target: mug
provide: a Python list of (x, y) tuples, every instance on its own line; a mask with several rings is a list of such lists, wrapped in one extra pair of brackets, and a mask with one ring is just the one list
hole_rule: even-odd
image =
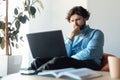
[(108, 56), (108, 61), (110, 73), (111, 78), (120, 79), (120, 58), (118, 58), (114, 56)]

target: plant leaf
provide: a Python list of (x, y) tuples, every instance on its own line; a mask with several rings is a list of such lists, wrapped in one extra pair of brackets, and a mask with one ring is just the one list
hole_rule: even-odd
[(17, 20), (15, 23), (15, 27), (16, 27), (18, 31), (20, 27), (20, 21)]
[(19, 48), (19, 45), (16, 43), (15, 47), (18, 48)]
[(30, 7), (30, 15), (31, 13), (32, 17), (35, 17), (36, 10), (35, 7), (31, 6)]
[(27, 15), (24, 15), (24, 19), (25, 17), (27, 21), (28, 20), (29, 22), (29, 19)]
[(18, 9), (16, 7), (14, 10), (14, 14), (17, 15), (18, 13)]
[(36, 4), (37, 2), (43, 10), (44, 7), (41, 1), (40, 0), (36, 0)]
[(12, 42), (14, 39), (13, 35), (12, 34), (9, 36)]
[(11, 43), (14, 48), (14, 43), (12, 41)]
[(18, 36), (16, 35), (15, 34), (15, 38), (18, 43)]
[(24, 6), (24, 10), (27, 11), (29, 10), (30, 0), (25, 0), (24, 4), (23, 2)]
[(16, 36), (18, 32), (19, 34), (19, 31), (17, 30), (13, 32), (13, 35)]
[(20, 22), (24, 24), (25, 22), (26, 24), (26, 18), (23, 16), (19, 16), (18, 19)]
[(26, 6), (30, 5), (30, 0), (25, 0), (25, 5), (28, 5)]
[(1, 49), (4, 49), (5, 47), (5, 42), (4, 38), (2, 38)]
[(0, 29), (3, 29), (4, 31), (5, 27), (5, 23), (2, 21), (0, 21)]
[(23, 37), (22, 35), (20, 38), (20, 40), (24, 42)]
[(4, 37), (0, 37), (0, 45), (2, 42), (2, 38)]

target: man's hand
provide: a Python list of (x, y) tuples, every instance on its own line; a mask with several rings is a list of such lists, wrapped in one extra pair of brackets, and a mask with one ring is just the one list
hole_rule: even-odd
[(79, 27), (75, 26), (73, 31), (71, 33), (69, 37), (70, 40), (73, 40), (75, 36), (81, 34), (81, 31)]

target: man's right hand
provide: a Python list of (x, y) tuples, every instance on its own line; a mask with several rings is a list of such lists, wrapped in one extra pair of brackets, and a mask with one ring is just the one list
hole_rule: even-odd
[(71, 33), (69, 37), (70, 40), (73, 40), (75, 36), (81, 34), (81, 29), (80, 31), (79, 27), (75, 27), (73, 31)]

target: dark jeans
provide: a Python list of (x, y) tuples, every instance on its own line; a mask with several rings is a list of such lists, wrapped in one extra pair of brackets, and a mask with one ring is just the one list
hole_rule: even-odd
[(101, 68), (101, 66), (97, 64), (94, 60), (78, 60), (68, 57), (53, 57), (55, 58), (50, 58), (46, 59), (48, 58), (45, 59), (37, 58), (31, 63), (31, 67), (29, 69), (37, 70), (41, 71), (42, 70), (50, 70), (55, 69), (70, 68), (70, 67), (77, 68), (84, 68), (82, 67), (90, 68), (94, 70), (100, 70)]

